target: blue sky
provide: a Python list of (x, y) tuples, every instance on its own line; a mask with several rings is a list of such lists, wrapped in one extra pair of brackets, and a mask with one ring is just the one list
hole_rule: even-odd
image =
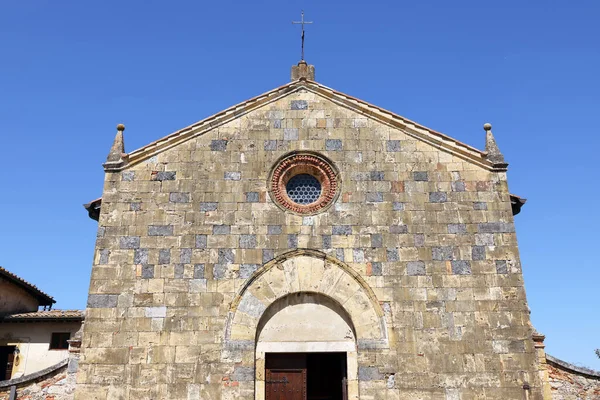
[(3, 167), (3, 184), (0, 190), (0, 264), (55, 296), (58, 308), (84, 308), (88, 288), (96, 228), (81, 205), (101, 195), (104, 162), (118, 123), (126, 124), (126, 149), (130, 151), (234, 104), (288, 82), (290, 66), (300, 60), (299, 27), (291, 25), (304, 7), (307, 19), (316, 22), (306, 29), (306, 59), (316, 66), (317, 81), (390, 110), (479, 148), (484, 146), (483, 122), (491, 122), (499, 145), (509, 163), (510, 191), (529, 200), (516, 221), (528, 299), (535, 327), (546, 335), (547, 352), (568, 361), (600, 370), (600, 362), (592, 352), (600, 345), (600, 313), (598, 309), (600, 270), (595, 251), (600, 247), (598, 201), (600, 197), (598, 160), (600, 93), (599, 3), (595, 1), (416, 1), (261, 1), (257, 2), (137, 1), (42, 1), (0, 2), (0, 157)]

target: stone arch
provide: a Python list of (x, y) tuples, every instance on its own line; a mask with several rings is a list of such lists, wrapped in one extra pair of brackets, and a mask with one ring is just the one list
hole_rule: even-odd
[(266, 310), (276, 301), (294, 293), (318, 293), (332, 299), (348, 314), (354, 329), (358, 348), (375, 348), (388, 347), (387, 330), (383, 311), (372, 290), (360, 275), (350, 267), (342, 262), (319, 251), (303, 249), (298, 249), (283, 254), (265, 264), (250, 277), (240, 289), (231, 304), (225, 331), (225, 344), (240, 348), (255, 348), (260, 319)]

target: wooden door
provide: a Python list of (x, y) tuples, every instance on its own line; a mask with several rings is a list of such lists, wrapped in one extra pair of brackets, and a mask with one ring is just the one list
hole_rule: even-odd
[(265, 387), (266, 393), (266, 400), (306, 400), (306, 368), (302, 369), (266, 369), (266, 376)]

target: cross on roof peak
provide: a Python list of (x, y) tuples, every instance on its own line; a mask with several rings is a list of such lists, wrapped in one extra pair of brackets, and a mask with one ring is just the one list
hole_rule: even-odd
[(302, 30), (301, 40), (302, 44), (301, 51), (301, 60), (304, 60), (304, 39), (305, 35), (304, 26), (306, 24), (311, 24), (314, 22), (310, 21), (305, 21), (304, 18), (304, 12), (302, 9), (301, 14), (301, 21), (292, 21), (292, 24), (301, 24)]

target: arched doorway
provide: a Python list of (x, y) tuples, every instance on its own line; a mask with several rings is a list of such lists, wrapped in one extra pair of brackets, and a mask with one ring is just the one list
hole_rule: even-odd
[[(266, 396), (266, 368), (267, 354), (301, 354), (334, 353), (342, 353), (341, 357), (345, 357), (348, 399), (355, 400), (359, 399), (357, 349), (389, 348), (387, 327), (382, 309), (373, 291), (361, 276), (353, 268), (316, 250), (298, 249), (281, 255), (262, 266), (241, 287), (231, 304), (225, 330), (224, 354), (229, 354), (227, 349), (236, 349), (255, 353), (254, 365), (249, 364), (246, 357), (240, 359), (239, 367), (255, 369), (255, 400), (264, 400)], [(315, 320), (327, 321), (328, 329), (318, 331), (310, 327)], [(302, 333), (297, 321), (306, 321), (310, 333)]]
[(258, 325), (256, 345), (256, 369), (257, 383), (262, 382), (264, 386), (264, 395), (266, 400), (348, 400), (348, 391), (354, 392), (357, 372), (357, 355), (355, 334), (351, 319), (341, 305), (329, 297), (319, 293), (297, 292), (276, 300), (264, 313)]

